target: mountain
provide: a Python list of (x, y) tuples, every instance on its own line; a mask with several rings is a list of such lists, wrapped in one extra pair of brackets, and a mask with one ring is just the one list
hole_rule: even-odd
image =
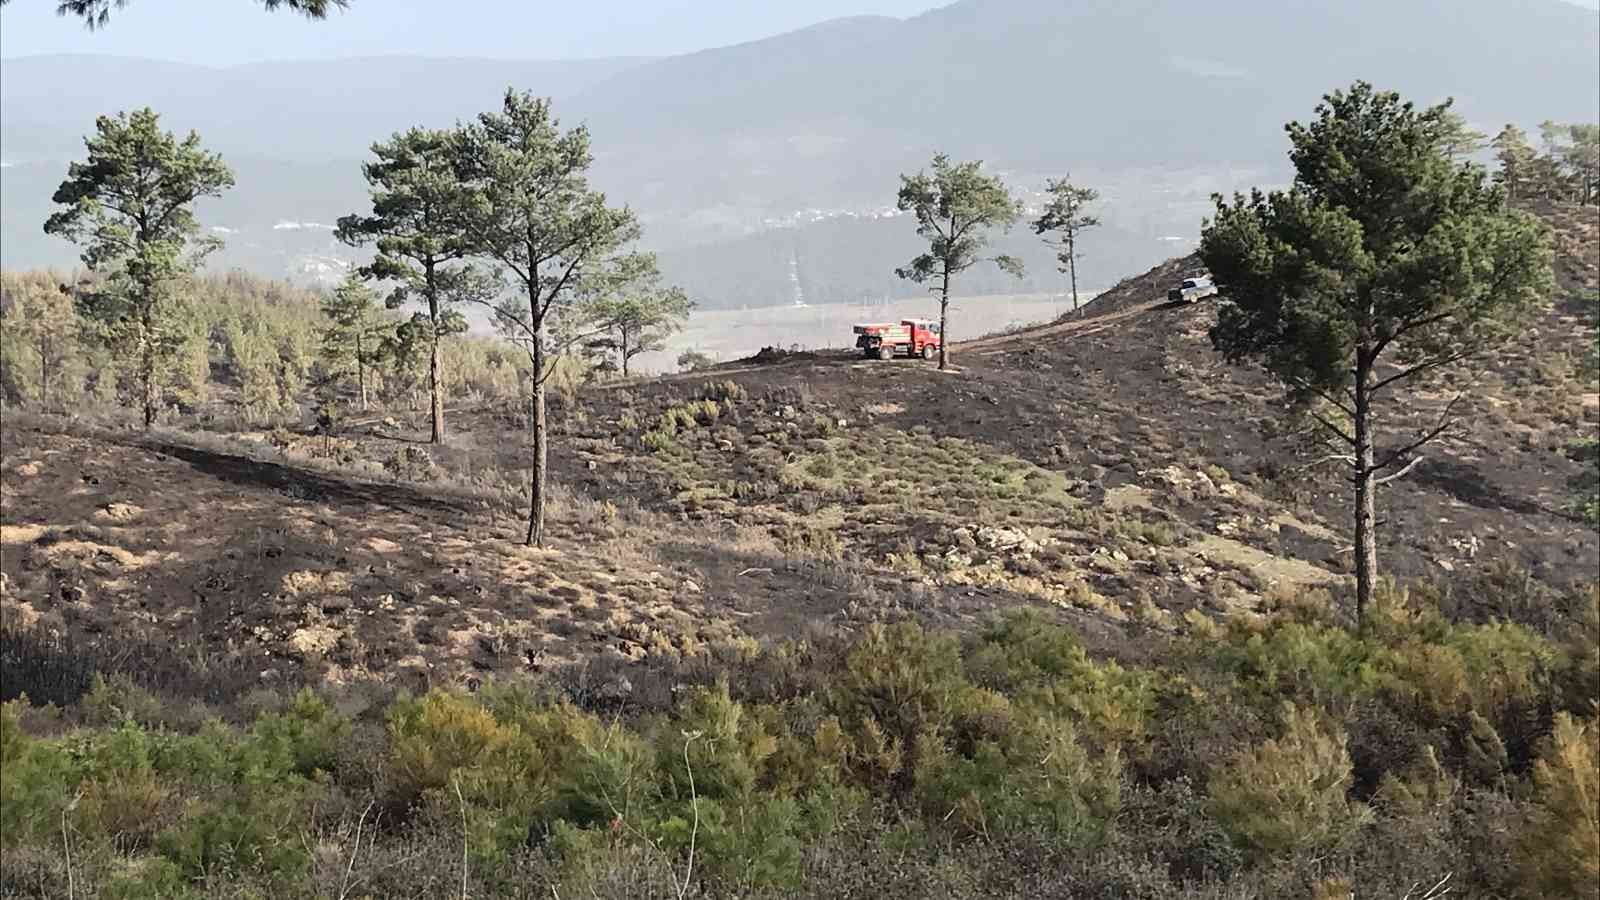
[(158, 110), (171, 129), (199, 129), (209, 146), (226, 154), (251, 154), (298, 161), (361, 157), (371, 142), (413, 124), (447, 125), (487, 108), (510, 84), (559, 99), (649, 60), (502, 61), (473, 59), (440, 59), (402, 56), (264, 63), (217, 68), (109, 56), (51, 55), (4, 60), (0, 89), (0, 139), (8, 162), (77, 153), (97, 114), (148, 105)]
[[(1362, 78), (1426, 104), (1452, 95), (1468, 120), (1485, 131), (1509, 121), (1592, 120), (1600, 103), (1600, 15), (1559, 0), (1215, 0), (964, 0), (913, 18), (848, 17), (759, 41), (660, 59), (525, 62), (397, 57), (259, 64), (217, 69), (122, 58), (59, 56), (6, 60), (0, 82), (0, 145), (7, 167), (0, 176), (0, 262), (7, 266), (69, 263), (71, 247), (38, 231), (51, 194), (97, 113), (150, 103), (173, 129), (196, 129), (239, 170), (239, 187), (201, 211), (207, 223), (233, 230), (217, 262), (286, 275), (352, 254), (323, 230), (280, 225), (329, 223), (363, 201), (358, 164), (372, 140), (414, 124), (446, 125), (493, 106), (507, 85), (552, 96), (564, 124), (586, 123), (594, 136), (596, 184), (641, 213), (648, 246), (663, 252), (663, 267), (710, 307), (790, 301), (792, 264), (812, 303), (915, 291), (889, 274), (914, 243), (908, 221), (880, 215), (893, 201), (899, 174), (922, 167), (935, 150), (982, 159), (1018, 190), (1038, 190), (1046, 178), (1068, 172), (1104, 194), (1099, 252), (1086, 259), (1088, 283), (1102, 283), (1185, 249), (1166, 238), (1192, 241), (1210, 193), (1285, 181), (1283, 122), (1309, 117), (1320, 95)], [(1051, 275), (1050, 258), (1019, 231), (1039, 275)], [(972, 289), (1011, 289), (979, 279)]]
[[(620, 156), (626, 147), (667, 145), (664, 155), (636, 154), (628, 186), (665, 179), (692, 157), (730, 183), (784, 171), (791, 185), (853, 192), (881, 184), (883, 171), (921, 162), (933, 148), (1031, 171), (1111, 162), (1170, 165), (1281, 158), (1283, 122), (1307, 115), (1319, 96), (1360, 77), (1424, 102), (1454, 95), (1467, 118), (1487, 126), (1532, 118), (1590, 120), (1600, 104), (1600, 17), (1556, 0), (1354, 0), (1338, 3), (1268, 0), (1126, 0), (965, 0), (909, 20), (847, 19), (749, 44), (659, 60), (594, 84), (576, 95), (567, 108)], [(686, 184), (673, 199), (689, 203), (695, 187)]]

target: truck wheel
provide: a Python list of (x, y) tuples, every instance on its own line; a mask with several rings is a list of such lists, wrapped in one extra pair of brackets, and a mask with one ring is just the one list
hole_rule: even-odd
[(936, 349), (931, 345), (926, 345), (922, 348), (921, 355), (922, 359), (927, 360), (933, 360), (936, 356)]
[(890, 360), (893, 356), (893, 348), (887, 345), (883, 345), (878, 350), (878, 358), (881, 360)]

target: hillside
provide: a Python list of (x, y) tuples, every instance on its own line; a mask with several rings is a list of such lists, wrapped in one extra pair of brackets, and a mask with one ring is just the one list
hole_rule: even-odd
[[(1186, 611), (1252, 608), (1276, 590), (1338, 584), (1349, 568), (1345, 492), (1336, 470), (1300, 467), (1273, 388), (1251, 370), (1223, 365), (1204, 337), (1215, 305), (1169, 306), (1163, 291), (1193, 260), (1175, 260), (1107, 291), (1076, 320), (955, 345), (957, 373), (815, 353), (579, 392), (554, 402), (555, 472), (563, 490), (555, 550), (539, 553), (515, 546), (524, 454), (515, 405), (463, 408), (452, 414), (452, 446), (432, 451), (412, 445), (418, 421), (400, 410), (358, 422), (325, 449), (320, 438), (260, 432), (134, 437), (42, 421), (4, 431), (7, 606), (12, 615), (89, 637), (140, 632), (151, 640), (188, 642), (274, 669), (293, 659), (321, 660), (336, 680), (409, 668), (447, 678), (620, 653), (631, 658), (713, 643), (803, 634), (813, 624), (850, 621), (878, 602), (954, 623), (1015, 605), (1062, 609), (1101, 628), (1174, 629)], [(1409, 418), (1424, 423), (1455, 386), (1464, 390), (1463, 431), (1382, 495), (1380, 557), (1392, 575), (1467, 585), (1503, 566), (1521, 567), (1552, 589), (1592, 576), (1600, 561), (1595, 533), (1568, 512), (1568, 482), (1581, 468), (1559, 451), (1597, 421), (1596, 394), (1572, 379), (1583, 328), (1565, 298), (1597, 284), (1597, 228), (1581, 214), (1546, 211), (1561, 227), (1560, 298), (1480, 379), (1435, 386)], [(196, 543), (181, 509), (216, 508), (204, 527), (217, 538)], [(1413, 420), (1386, 425), (1397, 443)]]
[[(1282, 421), (1279, 390), (1215, 358), (1205, 334), (1216, 305), (1170, 306), (1160, 292), (1183, 258), (1120, 283), (1077, 318), (957, 344), (949, 373), (917, 361), (867, 362), (850, 353), (772, 353), (698, 374), (557, 389), (551, 403), (555, 483), (548, 547), (521, 545), (527, 408), (513, 398), (453, 405), (447, 447), (425, 446), (425, 416), (402, 401), (320, 435), (294, 422), (251, 431), (201, 405), (146, 434), (89, 410), (61, 418), (8, 407), (0, 437), (0, 816), (0, 896), (371, 897), (822, 898), (865, 895), (951, 898), (1401, 896), (1415, 884), (1465, 884), (1492, 896), (1583, 896), (1595, 880), (1582, 797), (1600, 754), (1594, 687), (1600, 674), (1600, 534), (1568, 510), (1568, 480), (1582, 470), (1561, 448), (1600, 422), (1600, 393), (1578, 366), (1595, 340), (1572, 301), (1600, 284), (1600, 227), (1589, 209), (1547, 208), (1557, 235), (1559, 291), (1479, 379), (1423, 393), (1418, 419), (1464, 388), (1463, 428), (1380, 495), (1380, 560), (1399, 585), (1381, 590), (1364, 634), (1349, 623), (1347, 491), (1337, 472), (1307, 465)], [(228, 307), (290, 315), (312, 299), (238, 277)], [(1417, 423), (1386, 419), (1386, 441)]]

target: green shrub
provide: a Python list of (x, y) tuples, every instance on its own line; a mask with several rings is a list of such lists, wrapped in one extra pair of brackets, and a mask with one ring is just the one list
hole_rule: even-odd
[(1385, 649), (1376, 642), (1366, 641), (1344, 627), (1274, 617), (1259, 625), (1240, 619), (1230, 620), (1219, 639), (1197, 635), (1189, 646), (1192, 653), (1231, 674), (1237, 685), (1268, 706), (1284, 701), (1338, 710), (1376, 692), (1382, 686), (1387, 665)]
[(310, 863), (304, 835), (316, 793), (309, 785), (290, 783), (263, 784), (222, 792), (202, 800), (192, 801), (182, 813), (181, 822), (160, 833), (155, 844), (163, 856), (175, 863), (186, 877), (193, 879), (228, 874), (248, 874), (286, 883), (303, 874)]
[(1103, 752), (1120, 750), (1124, 752), (1142, 745), (1158, 696), (1159, 678), (1150, 671), (1125, 669), (1114, 662), (1094, 663), (1075, 636), (1067, 629), (1047, 622), (1037, 614), (1025, 612), (1004, 617), (988, 627), (967, 656), (965, 667), (974, 683), (1007, 693), (1022, 707), (1068, 717), (1087, 741)]
[(915, 759), (916, 797), (926, 813), (936, 820), (949, 822), (970, 834), (987, 838), (1025, 828), (1041, 828), (1072, 843), (1081, 843), (1101, 833), (1115, 812), (1119, 793), (1120, 760), (1114, 753), (1092, 761), (1068, 721), (1040, 716), (998, 730), (998, 734), (981, 739), (967, 752), (958, 752), (931, 731), (924, 731), (918, 738)]
[(1516, 865), (1520, 875), (1521, 894), (1531, 897), (1590, 896), (1600, 881), (1600, 721), (1579, 721), (1564, 713), (1558, 714), (1533, 773), (1533, 806), (1523, 826)]
[(833, 455), (829, 454), (816, 457), (806, 464), (805, 471), (811, 476), (825, 480), (834, 478), (838, 474), (839, 468)]
[(658, 427), (644, 433), (640, 439), (641, 445), (652, 452), (661, 453), (669, 452), (677, 446), (672, 432)]
[(1241, 753), (1214, 774), (1208, 787), (1212, 812), (1240, 846), (1261, 858), (1279, 857), (1333, 845), (1359, 823), (1365, 809), (1347, 798), (1352, 768), (1344, 734), (1324, 726), (1315, 710), (1299, 708), (1287, 701), (1283, 707), (1283, 736)]
[(714, 401), (725, 404), (740, 401), (747, 397), (747, 392), (737, 381), (726, 380), (718, 382), (707, 382), (701, 386), (698, 399)]
[(308, 689), (302, 689), (283, 713), (268, 712), (257, 718), (251, 733), (256, 743), (274, 759), (273, 768), (294, 773), (309, 778), (319, 771), (331, 770), (338, 755), (340, 745), (349, 733), (351, 723)]
[(450, 786), (456, 771), (478, 765), (509, 742), (513, 734), (500, 725), (488, 711), (466, 698), (436, 690), (418, 698), (402, 698), (389, 708), (387, 718), (390, 747), (391, 782), (399, 799), (414, 802), (430, 791), (437, 791)]

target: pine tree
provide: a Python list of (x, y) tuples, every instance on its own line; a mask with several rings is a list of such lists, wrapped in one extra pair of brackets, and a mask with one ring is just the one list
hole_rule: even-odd
[(1082, 208), (1098, 199), (1098, 193), (1093, 189), (1075, 186), (1068, 178), (1052, 179), (1046, 187), (1051, 197), (1042, 215), (1032, 224), (1036, 234), (1060, 234), (1058, 239), (1047, 239), (1046, 243), (1056, 249), (1061, 271), (1070, 275), (1073, 314), (1080, 311), (1076, 277), (1077, 243), (1082, 231), (1100, 225), (1098, 217), (1084, 213)]
[(588, 131), (582, 126), (563, 132), (545, 100), (508, 89), (499, 112), (485, 113), (458, 133), (459, 171), (468, 180), (472, 196), (458, 207), (466, 238), (481, 253), (505, 268), (520, 290), (519, 295), (495, 305), (487, 296), (479, 301), (494, 306), (498, 322), (527, 352), (532, 367), (533, 395), (533, 476), (530, 481), (530, 510), (526, 542), (531, 545), (543, 545), (548, 457), (546, 383), (555, 371), (560, 352), (550, 344), (554, 323), (563, 316), (584, 317), (575, 307), (586, 287), (615, 278), (621, 249), (639, 236), (640, 228), (632, 210), (608, 206), (604, 194), (590, 188), (586, 173), (592, 161)]
[[(902, 185), (897, 198), (897, 209), (913, 212), (918, 224), (917, 234), (929, 242), (929, 250), (895, 271), (897, 276), (920, 284), (936, 278), (939, 284), (932, 289), (939, 297), (940, 327), (939, 369), (947, 368), (949, 343), (948, 312), (953, 277), (985, 260), (980, 254), (988, 244), (987, 232), (993, 228), (1008, 230), (1020, 214), (1021, 206), (1009, 193), (999, 177), (983, 175), (979, 160), (953, 164), (945, 154), (937, 154), (932, 161), (932, 173), (922, 172), (911, 176), (901, 175)], [(1023, 275), (1022, 261), (1003, 255), (990, 259), (1004, 272), (1019, 278)]]
[(1496, 182), (1505, 188), (1508, 200), (1515, 201), (1523, 198), (1534, 174), (1533, 169), (1536, 152), (1528, 141), (1526, 133), (1513, 124), (1507, 124), (1492, 141), (1499, 167), (1495, 177)]
[(427, 347), (430, 400), (430, 442), (437, 444), (445, 442), (444, 392), (440, 345), (448, 337), (466, 332), (467, 322), (454, 305), (496, 295), (498, 282), (465, 262), (475, 249), (460, 229), (457, 218), (467, 198), (456, 172), (454, 136), (446, 131), (413, 128), (371, 148), (376, 160), (363, 165), (363, 173), (371, 188), (372, 214), (341, 217), (335, 235), (351, 245), (373, 244), (377, 251), (373, 262), (358, 271), (365, 278), (390, 282), (394, 286), (384, 304), (396, 310), (416, 297), (425, 308), (414, 315), (405, 339)]
[(83, 359), (80, 347), (80, 321), (75, 313), (71, 290), (49, 272), (0, 273), (0, 389), (7, 399), (34, 402), (44, 408), (61, 405), (81, 384)]
[(1200, 254), (1227, 296), (1209, 336), (1229, 361), (1257, 360), (1301, 401), (1319, 400), (1324, 408), (1310, 411), (1342, 448), (1354, 495), (1357, 617), (1363, 619), (1377, 580), (1375, 493), (1379, 486), (1403, 475), (1422, 460), (1413, 453), (1453, 425), (1448, 406), (1439, 425), (1379, 454), (1377, 409), (1385, 403), (1405, 404), (1403, 389), (1424, 376), (1462, 362), (1511, 335), (1520, 319), (1552, 288), (1550, 252), (1542, 226), (1528, 215), (1507, 208), (1503, 192), (1489, 185), (1481, 167), (1452, 163), (1436, 140), (1448, 103), (1419, 112), (1393, 94), (1359, 81), (1351, 89), (1326, 96), (1313, 123), (1288, 125), (1296, 177), (1290, 190), (1215, 199), (1217, 217), (1203, 228)]
[(638, 261), (638, 271), (623, 273), (616, 283), (600, 287), (584, 305), (585, 321), (580, 325), (584, 330), (605, 335), (593, 346), (616, 354), (623, 377), (630, 376), (630, 362), (638, 355), (663, 349), (667, 338), (681, 330), (694, 305), (679, 287), (660, 285), (660, 276), (652, 256), (641, 256)]
[[(78, 16), (91, 31), (108, 25), (112, 8), (124, 8), (131, 0), (60, 0), (57, 6), (57, 14)], [(284, 7), (301, 13), (310, 19), (324, 19), (335, 8), (341, 9), (348, 8), (351, 0), (263, 0), (264, 7), (269, 11)], [(0, 5), (6, 5), (11, 0), (0, 0)]]
[(369, 373), (382, 361), (385, 334), (392, 331), (383, 320), (373, 290), (367, 287), (357, 274), (351, 273), (322, 304), (322, 310), (329, 320), (329, 328), (324, 332), (320, 355), (327, 363), (331, 373), (340, 376), (356, 375), (360, 408), (364, 412), (369, 408)]
[(232, 174), (216, 155), (203, 150), (194, 132), (181, 141), (160, 129), (156, 112), (146, 109), (97, 118), (95, 135), (86, 138), (87, 161), (70, 165), (68, 177), (55, 192), (53, 202), (66, 207), (47, 218), (44, 231), (67, 238), (83, 246), (82, 260), (89, 269), (105, 277), (94, 289), (78, 293), (80, 312), (96, 326), (96, 335), (124, 357), (134, 358), (145, 427), (153, 425), (161, 391), (174, 377), (171, 367), (191, 340), (181, 290), (181, 280), (192, 273), (201, 256), (220, 244), (215, 238), (198, 238), (199, 228), (191, 207), (196, 198), (219, 195), (234, 183)]

